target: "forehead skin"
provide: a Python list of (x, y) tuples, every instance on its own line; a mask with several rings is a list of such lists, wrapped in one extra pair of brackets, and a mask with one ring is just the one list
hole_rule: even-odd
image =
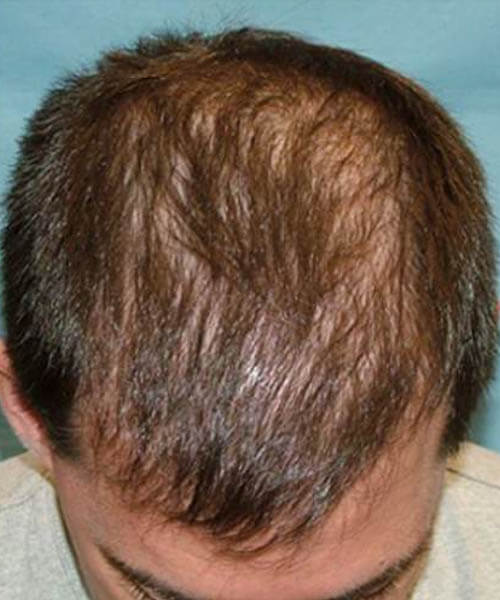
[[(101, 554), (98, 545), (103, 546), (132, 568), (148, 573), (189, 598), (212, 600), (325, 600), (339, 596), (378, 575), (387, 567), (408, 555), (423, 540), (433, 521), (439, 502), (443, 483), (444, 463), (439, 457), (439, 446), (444, 418), (435, 414), (431, 423), (421, 423), (416, 436), (380, 460), (375, 469), (355, 485), (314, 535), (305, 542), (283, 568), (284, 551), (277, 549), (245, 561), (220, 558), (209, 541), (194, 530), (172, 525), (155, 526), (139, 515), (130, 513), (116, 502), (108, 490), (94, 484), (76, 467), (56, 458), (53, 473), (64, 518), (84, 579), (93, 598), (97, 600), (117, 600), (133, 598), (122, 579)], [(397, 588), (382, 597), (396, 600), (407, 598), (418, 575), (416, 564), (402, 579)]]

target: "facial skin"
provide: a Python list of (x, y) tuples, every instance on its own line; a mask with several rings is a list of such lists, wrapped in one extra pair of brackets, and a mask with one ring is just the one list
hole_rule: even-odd
[[(104, 555), (100, 548), (131, 568), (148, 574), (163, 585), (176, 591), (177, 595), (167, 596), (168, 600), (356, 600), (364, 598), (394, 600), (409, 598), (425, 559), (425, 553), (421, 551), (393, 588), (377, 594), (375, 589), (384, 587), (382, 583), (361, 595), (349, 595), (348, 592), (382, 573), (388, 567), (409, 556), (425, 546), (439, 502), (443, 483), (444, 463), (437, 457), (443, 419), (436, 414), (431, 423), (423, 423), (412, 440), (396, 447), (379, 461), (375, 469), (356, 484), (313, 536), (285, 563), (287, 555), (283, 549), (275, 549), (256, 558), (237, 560), (218, 556), (212, 543), (194, 530), (172, 525), (159, 526), (140, 515), (131, 513), (117, 502), (110, 491), (99, 485), (80, 468), (53, 457), (52, 471), (66, 525), (89, 593), (97, 600), (125, 600), (143, 597), (132, 592), (129, 585)], [(150, 588), (144, 588), (147, 599), (164, 600)]]

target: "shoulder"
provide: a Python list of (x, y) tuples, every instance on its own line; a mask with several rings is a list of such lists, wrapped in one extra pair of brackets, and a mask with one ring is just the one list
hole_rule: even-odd
[(487, 493), (491, 493), (492, 497), (500, 497), (500, 455), (492, 451), (472, 443), (465, 443), (458, 455), (449, 460), (447, 466), (447, 477), (450, 482), (457, 480), (468, 481), (471, 487), (476, 487), (483, 490)]
[(492, 545), (498, 552), (500, 561), (500, 455), (471, 443), (466, 443), (458, 455), (449, 460), (447, 465), (444, 492), (438, 522), (442, 529), (449, 536), (460, 532), (472, 536), (464, 538), (467, 543), (474, 540), (482, 547), (486, 540), (491, 538)]
[(435, 526), (434, 537), (425, 573), (416, 595), (416, 599), (433, 597), (442, 599), (467, 598), (489, 599), (495, 597), (500, 586), (500, 455), (468, 442), (462, 448), (459, 454), (448, 461), (442, 500)]
[(33, 454), (27, 452), (20, 455), (0, 462), (0, 512), (18, 506), (28, 501), (42, 489), (50, 485), (47, 474), (43, 469)]
[(43, 470), (33, 454), (26, 453), (19, 456), (0, 462), (0, 544), (6, 544), (13, 536), (24, 537), (26, 531), (32, 531), (36, 524), (35, 530), (43, 521), (43, 516), (48, 503), (54, 495), (54, 490)]
[(7, 553), (0, 552), (0, 595), (3, 600), (16, 600), (35, 597), (39, 600), (53, 600), (60, 597), (66, 600), (87, 599), (87, 595), (79, 578), (78, 571), (58, 508), (56, 491), (47, 474), (32, 454), (26, 453), (17, 457), (0, 462), (0, 548), (9, 548)]
[(500, 529), (500, 455), (496, 453), (471, 443), (465, 443), (458, 455), (449, 460), (447, 464), (445, 486), (442, 512), (453, 512), (456, 516), (461, 513), (462, 522), (473, 521), (476, 528), (487, 519), (490, 527), (496, 527)]

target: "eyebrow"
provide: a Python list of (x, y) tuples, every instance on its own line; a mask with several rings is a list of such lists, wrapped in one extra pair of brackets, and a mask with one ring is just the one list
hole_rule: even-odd
[[(384, 569), (381, 573), (372, 578), (368, 581), (337, 596), (326, 598), (321, 600), (352, 600), (375, 599), (384, 592), (386, 587), (397, 582), (407, 573), (416, 562), (429, 548), (433, 530), (429, 530), (419, 544), (402, 558)], [(207, 600), (197, 597), (187, 596), (151, 574), (129, 565), (116, 556), (105, 546), (98, 544), (97, 547), (106, 561), (114, 570), (118, 571), (123, 578), (132, 584), (142, 589), (147, 593), (161, 600)]]

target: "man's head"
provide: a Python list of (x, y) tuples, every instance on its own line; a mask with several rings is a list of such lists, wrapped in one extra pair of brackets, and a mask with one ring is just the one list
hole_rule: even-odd
[[(75, 522), (70, 498), (103, 498), (101, 505), (167, 529), (176, 528), (209, 542), (220, 559), (257, 561), (287, 548), (299, 553), (301, 545), (330, 530), (339, 543), (354, 511), (361, 531), (363, 507), (389, 506), (395, 488), (408, 500), (385, 534), (407, 528), (408, 538), (384, 564), (410, 552), (426, 535), (438, 502), (443, 460), (464, 438), (469, 418), (491, 374), (495, 348), (493, 244), (481, 170), (452, 120), (422, 89), (400, 75), (348, 51), (312, 45), (285, 34), (244, 29), (211, 38), (163, 36), (105, 56), (94, 70), (70, 77), (49, 94), (29, 124), (8, 199), (8, 223), (4, 242), (7, 346), (17, 380), (17, 429), (40, 432), (42, 452), (52, 468), (74, 543), (85, 524)], [(361, 572), (327, 587), (337, 595), (378, 570), (359, 558)], [(77, 511), (91, 522), (100, 522), (91, 501)], [(166, 545), (153, 550), (159, 558)]]

